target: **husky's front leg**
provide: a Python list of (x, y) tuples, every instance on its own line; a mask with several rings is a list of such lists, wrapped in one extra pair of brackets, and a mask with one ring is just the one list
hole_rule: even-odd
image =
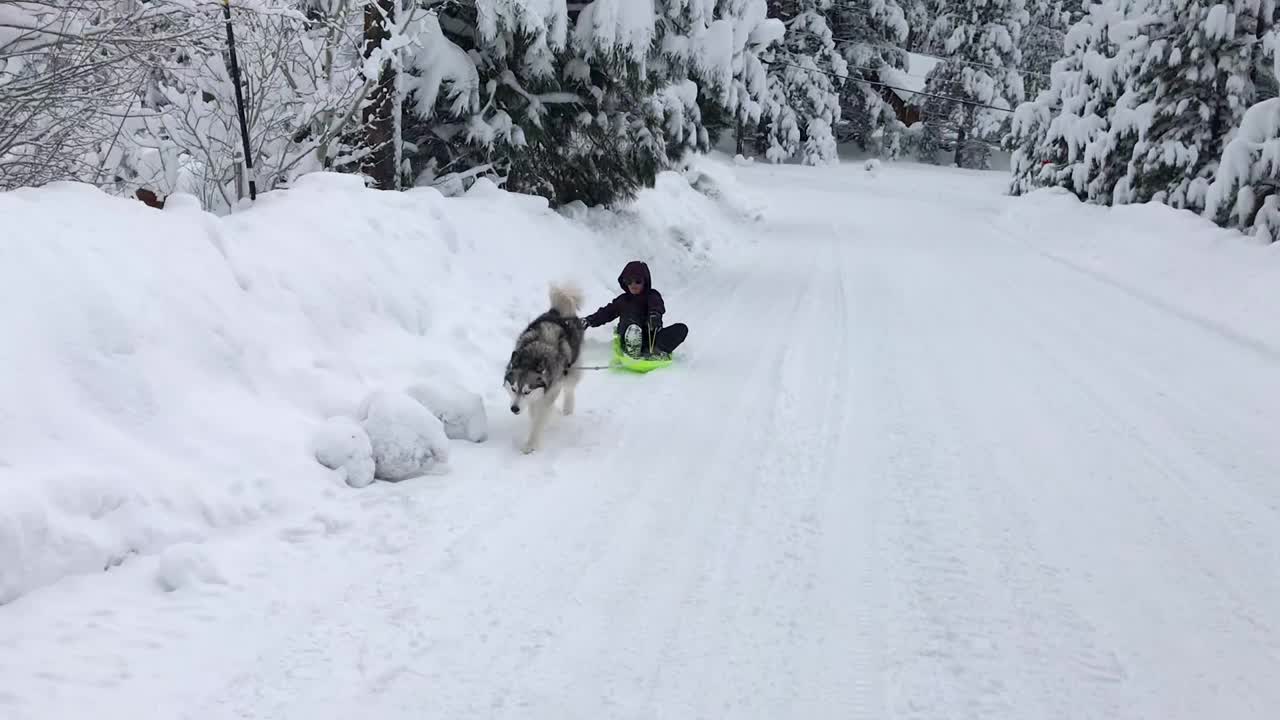
[(581, 376), (581, 371), (575, 368), (571, 370), (566, 378), (563, 392), (564, 396), (562, 407), (563, 414), (567, 416), (573, 414), (575, 410), (575, 394), (576, 388)]
[(555, 403), (558, 392), (546, 394), (536, 400), (533, 405), (530, 420), (530, 434), (521, 452), (527, 454), (532, 453), (540, 447), (542, 435), (546, 422)]

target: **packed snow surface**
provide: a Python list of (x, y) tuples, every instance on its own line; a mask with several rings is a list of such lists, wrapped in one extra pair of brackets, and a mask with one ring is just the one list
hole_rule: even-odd
[[(220, 221), (131, 207), (65, 188), (3, 196), (5, 218), (33, 203), (41, 235), (5, 245), (4, 285), (30, 304), (4, 306), (5, 373), (0, 548), (10, 601), (0, 607), (0, 718), (192, 719), (652, 718), (1266, 720), (1280, 704), (1280, 328), (1280, 250), (1164, 207), (1090, 208), (1059, 192), (1004, 198), (1005, 176), (894, 164), (820, 168), (709, 165), (693, 178), (720, 201), (671, 174), (624, 214), (573, 208), (570, 221), (487, 187), (460, 201), (322, 187)], [(594, 372), (579, 386), (577, 415), (552, 419), (542, 452), (518, 454), (524, 419), (504, 413), (498, 385), (514, 333), (545, 306), (547, 281), (578, 278), (593, 308), (611, 295), (621, 259), (647, 257), (674, 320), (692, 327), (678, 364), (647, 376)], [(395, 392), (394, 408), (430, 397), (407, 389), (444, 376), (485, 401), (487, 440), (448, 439), (448, 472), (348, 488), (342, 468), (367, 467), (369, 447), (359, 434), (372, 392)], [(57, 560), (146, 527), (144, 546), (109, 570)], [(607, 331), (590, 332), (586, 362), (607, 356)], [(223, 507), (253, 509), (236, 522), (205, 522)], [(358, 213), (372, 202), (403, 203), (404, 212)]]

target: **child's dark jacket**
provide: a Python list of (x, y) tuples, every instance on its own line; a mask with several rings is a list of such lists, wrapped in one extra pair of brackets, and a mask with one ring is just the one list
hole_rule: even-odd
[[(651, 316), (657, 316), (659, 327), (661, 317), (665, 312), (665, 306), (661, 294), (651, 287), (651, 275), (646, 263), (639, 261), (630, 261), (617, 278), (623, 292), (607, 304), (583, 319), (590, 327), (598, 327), (619, 318), (645, 323)], [(633, 277), (642, 277), (645, 290), (639, 294), (633, 294), (628, 291), (625, 281)]]

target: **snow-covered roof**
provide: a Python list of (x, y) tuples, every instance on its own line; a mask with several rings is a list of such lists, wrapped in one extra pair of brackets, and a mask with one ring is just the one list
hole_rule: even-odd
[(929, 73), (942, 60), (937, 57), (915, 53), (908, 53), (908, 66), (906, 70), (889, 67), (883, 67), (879, 69), (879, 77), (884, 83), (894, 86), (891, 90), (905, 102), (910, 102), (916, 93), (922, 92), (925, 87), (926, 79)]

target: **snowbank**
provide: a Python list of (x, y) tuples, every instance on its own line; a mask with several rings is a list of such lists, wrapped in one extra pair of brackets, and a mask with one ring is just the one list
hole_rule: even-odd
[(1204, 325), (1280, 354), (1280, 323), (1275, 322), (1275, 309), (1280, 298), (1280, 244), (1221, 228), (1195, 214), (1156, 203), (1104, 207), (1082, 203), (1066, 191), (1047, 188), (1013, 200), (1000, 222), (1007, 231), (1026, 237), (1048, 255), (1151, 302), (1159, 304)]
[[(741, 222), (754, 223), (764, 219), (766, 206), (763, 199), (739, 183), (734, 174), (732, 161), (720, 152), (708, 157), (695, 157), (683, 172), (666, 172), (659, 175), (654, 188), (643, 190), (631, 207), (618, 211), (587, 207), (578, 202), (563, 209), (565, 215), (600, 235), (616, 239), (632, 255), (643, 258), (654, 247), (672, 249), (687, 260), (682, 263), (665, 263), (654, 281), (667, 285), (694, 281), (694, 273), (711, 260), (717, 251), (745, 241), (746, 234), (741, 231)], [(611, 267), (600, 267), (596, 279), (618, 292), (618, 269)]]
[[(174, 196), (163, 212), (77, 184), (61, 184), (0, 194), (0, 286), (7, 292), (0, 318), (0, 603), (72, 573), (99, 572), (138, 554), (152, 554), (326, 502), (342, 503), (353, 485), (366, 484), (369, 440), (377, 459), (380, 439), (356, 432), (369, 396), (379, 391), (401, 392), (424, 381), (445, 383), (500, 404), (500, 375), (516, 331), (545, 306), (547, 282), (569, 278), (585, 289), (590, 306), (617, 293), (615, 277), (624, 260), (639, 256), (671, 287), (736, 237), (729, 225), (739, 212), (694, 190), (678, 173), (666, 173), (625, 212), (576, 211), (590, 220), (581, 224), (550, 210), (541, 199), (509, 194), (482, 180), (463, 197), (448, 199), (426, 187), (399, 194), (368, 191), (353, 176), (306, 175), (291, 190), (268, 193), (251, 210), (219, 219)], [(444, 434), (436, 417), (426, 415), (417, 430), (440, 442)]]

